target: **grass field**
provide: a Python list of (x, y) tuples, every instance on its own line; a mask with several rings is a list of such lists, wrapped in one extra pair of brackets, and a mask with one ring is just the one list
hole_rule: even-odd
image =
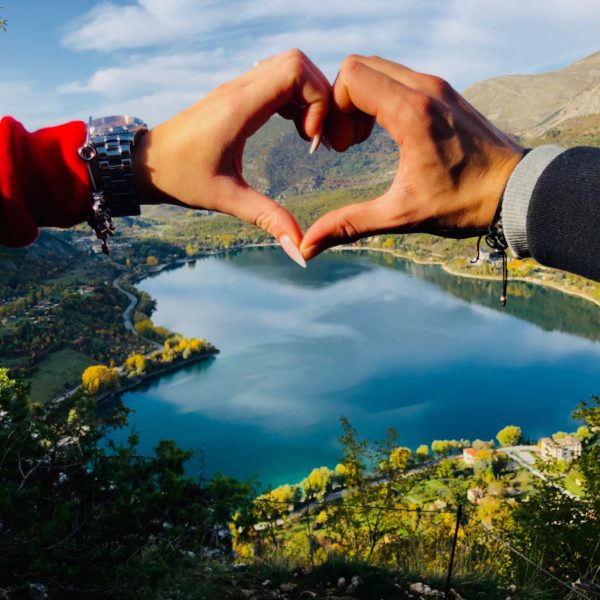
[(93, 362), (89, 357), (82, 353), (69, 349), (64, 349), (47, 355), (38, 365), (36, 371), (29, 376), (26, 381), (31, 384), (31, 399), (36, 402), (46, 402), (72, 386), (80, 383), (82, 371)]

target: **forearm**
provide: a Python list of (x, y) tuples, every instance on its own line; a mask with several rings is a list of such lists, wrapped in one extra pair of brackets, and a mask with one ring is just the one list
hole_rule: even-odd
[(511, 176), (505, 191), (503, 206), (503, 222), (505, 235), (513, 253), (520, 258), (530, 256), (544, 265), (572, 272), (600, 282), (600, 149), (583, 147), (566, 150), (556, 146), (543, 146), (533, 150), (521, 161)]
[(85, 138), (85, 123), (74, 122), (30, 133), (19, 123), (8, 116), (0, 120), (0, 244), (13, 247), (25, 246), (35, 240), (40, 226), (69, 227), (85, 220), (91, 208), (90, 186), (85, 164), (76, 153)]

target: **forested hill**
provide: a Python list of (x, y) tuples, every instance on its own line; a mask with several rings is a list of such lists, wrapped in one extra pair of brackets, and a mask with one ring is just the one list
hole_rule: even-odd
[(329, 152), (323, 147), (314, 154), (309, 156), (310, 144), (299, 137), (293, 124), (275, 116), (266, 126), (250, 139), (244, 157), (244, 172), (249, 182), (265, 193), (276, 198), (295, 196), (309, 192), (322, 190), (326, 191), (370, 185), (390, 180), (395, 173), (398, 159), (396, 143), (381, 128), (376, 127), (370, 138), (362, 145), (349, 149), (346, 153)]

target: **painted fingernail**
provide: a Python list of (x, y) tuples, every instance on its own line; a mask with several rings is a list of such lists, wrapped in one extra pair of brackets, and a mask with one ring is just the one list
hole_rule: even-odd
[(311, 146), (309, 150), (309, 155), (312, 155), (318, 148), (321, 142), (321, 138), (322, 136), (321, 132), (313, 136)]
[(323, 147), (324, 147), (329, 151), (331, 151), (331, 146), (326, 134), (323, 134), (321, 139), (321, 143)]
[(300, 266), (303, 268), (307, 267), (306, 263), (300, 251), (297, 247), (292, 240), (289, 235), (286, 234), (281, 237), (279, 241), (282, 248), (289, 257)]

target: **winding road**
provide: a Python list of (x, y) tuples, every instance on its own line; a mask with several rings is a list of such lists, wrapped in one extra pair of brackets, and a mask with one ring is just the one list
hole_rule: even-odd
[(126, 295), (129, 300), (129, 304), (124, 311), (122, 315), (125, 328), (129, 331), (135, 335), (138, 335), (135, 329), (131, 320), (131, 314), (133, 310), (137, 304), (138, 300), (135, 296), (122, 288), (119, 284), (119, 280), (121, 279), (122, 275), (120, 275), (114, 279), (112, 283), (113, 287), (121, 292)]
[[(504, 452), (512, 459), (524, 468), (528, 470), (531, 474), (545, 482), (549, 482), (547, 476), (537, 469), (535, 467), (536, 458), (537, 454), (535, 446), (529, 446), (521, 445), (519, 446), (505, 447), (501, 449)], [(576, 495), (553, 482), (550, 483), (563, 494), (569, 498), (578, 499)]]

